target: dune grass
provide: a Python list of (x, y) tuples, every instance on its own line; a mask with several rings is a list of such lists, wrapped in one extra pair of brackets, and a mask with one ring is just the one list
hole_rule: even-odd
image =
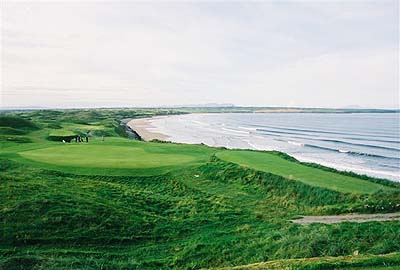
[(240, 165), (249, 167), (254, 169), (272, 173), (285, 177), (289, 179), (297, 180), (310, 185), (326, 188), (341, 192), (356, 193), (373, 193), (382, 190), (389, 190), (392, 188), (356, 178), (322, 170), (317, 168), (313, 168), (294, 162), (285, 159), (273, 153), (253, 151), (246, 151), (240, 150), (232, 151), (217, 152), (217, 156), (222, 159), (227, 161), (236, 163)]
[(97, 168), (87, 175), (67, 173), (51, 170), (46, 167), (0, 159), (1, 180), (0, 185), (0, 211), (2, 235), (0, 242), (0, 265), (7, 269), (15, 269), (19, 265), (26, 265), (25, 269), (73, 269), (87, 270), (92, 269), (195, 269), (234, 265), (242, 265), (270, 260), (324, 256), (338, 256), (351, 254), (355, 250), (359, 250), (361, 254), (394, 252), (400, 248), (400, 222), (364, 224), (347, 224), (300, 226), (288, 221), (295, 215), (324, 213), (327, 206), (356, 203), (363, 197), (356, 197), (291, 181), (281, 177), (240, 167), (217, 159), (212, 159), (197, 166), (185, 166), (160, 175), (142, 176), (119, 176), (101, 175)]
[[(73, 110), (69, 111), (40, 111), (21, 114), (32, 127), (23, 134), (30, 140), (25, 143), (0, 139), (0, 269), (94, 270), (101, 269), (125, 270), (130, 269), (150, 270), (155, 269), (191, 270), (238, 266), (253, 268), (250, 264), (264, 267), (274, 265), (278, 267), (265, 269), (342, 269), (351, 266), (366, 270), (385, 265), (399, 266), (400, 238), (400, 222), (396, 221), (355, 224), (348, 223), (328, 225), (316, 224), (305, 226), (293, 224), (290, 220), (301, 215), (339, 214), (353, 212), (383, 212), (400, 210), (400, 198), (398, 189), (360, 179), (305, 166), (277, 154), (246, 151), (231, 151), (199, 145), (145, 142), (118, 137), (119, 131), (123, 131), (115, 119), (148, 115), (157, 111), (94, 111)], [(93, 122), (102, 133), (93, 133), (89, 143), (66, 143), (49, 141), (48, 136), (51, 132), (86, 132)], [(337, 182), (348, 181), (353, 185), (341, 186), (341, 190), (329, 187), (333, 176)], [(357, 250), (361, 256), (348, 259)], [(297, 258), (303, 258), (304, 264), (297, 264)], [(11, 122), (14, 126), (16, 121), (14, 116)], [(366, 258), (361, 263), (357, 258)], [(242, 156), (237, 153), (249, 153)], [(269, 167), (264, 164), (267, 159)]]

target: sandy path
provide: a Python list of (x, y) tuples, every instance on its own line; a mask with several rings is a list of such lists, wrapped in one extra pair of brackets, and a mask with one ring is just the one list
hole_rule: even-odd
[(144, 118), (134, 119), (128, 122), (127, 125), (136, 132), (140, 135), (143, 140), (148, 141), (155, 139), (166, 141), (169, 137), (167, 135), (153, 131), (155, 127), (151, 124), (154, 119), (165, 117), (166, 116), (160, 116), (158, 117), (148, 118)]
[(331, 224), (343, 222), (354, 222), (358, 223), (374, 221), (385, 221), (400, 220), (400, 212), (398, 213), (372, 214), (354, 214), (344, 215), (322, 216), (306, 216), (299, 219), (291, 220), (293, 223), (302, 224), (318, 223)]

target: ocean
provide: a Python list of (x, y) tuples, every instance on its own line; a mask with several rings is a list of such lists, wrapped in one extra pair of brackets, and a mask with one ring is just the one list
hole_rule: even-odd
[(168, 140), (183, 143), (203, 143), (210, 146), (223, 146), (229, 148), (268, 150), (277, 150), (287, 153), (301, 161), (317, 163), (339, 169), (397, 181), (400, 181), (400, 113), (359, 113), (355, 114), (307, 113), (224, 113), (222, 114), (193, 114), (162, 117), (151, 120), (151, 127), (149, 131), (162, 133), (168, 136)]

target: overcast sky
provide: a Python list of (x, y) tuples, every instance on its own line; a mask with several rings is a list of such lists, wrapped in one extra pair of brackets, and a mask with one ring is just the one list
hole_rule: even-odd
[(399, 1), (305, 1), (285, 2), (279, 1), (257, 2), (91, 2), (21, 3), (1, 2), (1, 72), (1, 107), (18, 106), (68, 107), (125, 106), (152, 106), (182, 104), (233, 103), (237, 105), (321, 107), (340, 107), (353, 106), (383, 108), (399, 108)]

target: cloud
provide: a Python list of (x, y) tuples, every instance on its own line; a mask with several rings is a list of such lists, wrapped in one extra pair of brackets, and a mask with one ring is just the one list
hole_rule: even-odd
[(215, 102), (228, 102), (244, 105), (273, 105), (322, 106), (337, 107), (355, 104), (362, 106), (398, 106), (394, 100), (398, 95), (399, 86), (398, 77), (398, 9), (396, 0), (380, 3), (311, 3), (306, 2), (202, 3), (125, 2), (15, 3), (6, 2), (2, 10), (2, 106), (79, 106), (84, 103), (88, 106), (136, 106)]
[[(277, 105), (282, 104), (289, 98), (293, 106), (324, 107), (344, 106), (341, 104), (361, 104), (367, 107), (397, 107), (399, 99), (399, 67), (398, 62), (399, 56), (397, 50), (380, 50), (378, 51), (364, 51), (348, 53), (334, 53), (303, 59), (269, 72), (255, 74), (248, 78), (249, 83), (246, 94), (242, 96), (242, 100), (249, 102), (248, 98), (262, 92), (266, 95), (258, 95), (258, 105), (265, 103), (270, 99), (277, 100)], [(339, 105), (332, 105), (333, 101)]]

